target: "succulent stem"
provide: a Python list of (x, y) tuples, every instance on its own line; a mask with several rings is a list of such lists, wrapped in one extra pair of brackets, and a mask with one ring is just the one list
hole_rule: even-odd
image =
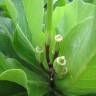
[(54, 52), (55, 50), (54, 55), (53, 61), (54, 60), (58, 57), (59, 53), (59, 49), (61, 46), (63, 40), (63, 36), (61, 34), (57, 34), (54, 39), (55, 39), (55, 49)]
[(37, 46), (35, 50), (36, 52), (36, 57), (40, 64), (41, 63), (43, 62), (44, 55), (44, 51), (41, 47)]
[(65, 56), (60, 56), (62, 57), (57, 57), (54, 62), (53, 66), (55, 71), (58, 78), (61, 79), (65, 76), (68, 70), (67, 71), (66, 62)]
[(51, 37), (52, 24), (52, 15), (53, 5), (52, 4), (53, 0), (48, 0), (47, 7), (47, 20), (46, 27), (46, 31), (47, 35), (46, 33), (47, 37), (47, 43), (46, 41), (47, 45), (50, 45)]

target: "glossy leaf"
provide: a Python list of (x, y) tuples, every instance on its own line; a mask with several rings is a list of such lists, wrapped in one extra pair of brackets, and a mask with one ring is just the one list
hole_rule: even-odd
[(45, 95), (48, 91), (48, 84), (43, 82), (29, 81), (29, 96), (41, 96)]
[(67, 0), (57, 0), (55, 4), (55, 6), (64, 6), (67, 2)]
[[(15, 25), (19, 24), (20, 27), (29, 40), (30, 41), (32, 42), (32, 46), (33, 44), (35, 48), (37, 45), (41, 45), (42, 47), (42, 43), (43, 45), (45, 41), (44, 38), (44, 33), (42, 31), (42, 26), (43, 20), (42, 22), (43, 18), (43, 1), (36, 2), (38, 1), (34, 0), (32, 1), (30, 0), (31, 1), (24, 0), (6, 0), (6, 5), (7, 9), (10, 14), (11, 18), (12, 16), (13, 21), (15, 24)], [(35, 36), (39, 38), (38, 39), (34, 38)], [(34, 14), (34, 9), (36, 9), (35, 12)], [(31, 5), (28, 5), (29, 4)], [(35, 28), (36, 27), (38, 28)]]
[(11, 58), (8, 58), (7, 60), (10, 68), (13, 68), (11, 67), (16, 68), (22, 68), (20, 69), (24, 70), (25, 74), (26, 73), (28, 80), (28, 93), (29, 95), (27, 96), (41, 96), (48, 92), (48, 83), (45, 79), (45, 78), (42, 77), (40, 71), (38, 75), (37, 73), (31, 71), (25, 67), (16, 60)]
[(16, 53), (14, 51), (12, 44), (12, 36), (14, 31), (11, 19), (7, 18), (9, 17), (4, 17), (0, 16), (0, 51), (1, 51), (6, 55), (10, 57), (16, 57)]
[(5, 0), (6, 9), (7, 9), (10, 16), (11, 16), (12, 20), (16, 27), (17, 23), (18, 24), (24, 33), (25, 35), (26, 33), (26, 35), (30, 40), (29, 35), (30, 37), (30, 31), (28, 31), (28, 27), (26, 19), (24, 12), (23, 5), (22, 4), (22, 0)]
[[(28, 94), (29, 94), (28, 96), (36, 96), (41, 95), (47, 93), (48, 88), (48, 84), (46, 80), (39, 74), (35, 73), (31, 71), (23, 65), (21, 64), (16, 60), (11, 58), (6, 58), (1, 52), (0, 57), (0, 70), (1, 74), (0, 81), (1, 79), (0, 84), (2, 81), (2, 83), (1, 87), (2, 85), (4, 89), (3, 89), (0, 91), (2, 95), (3, 94), (2, 91), (3, 90), (4, 93), (4, 90), (9, 94), (8, 96), (10, 96), (10, 94), (14, 94), (12, 93), (16, 94), (14, 93), (17, 92), (19, 96), (19, 93), (19, 92), (22, 93), (20, 96), (22, 95), (23, 96), (27, 96), (25, 95), (23, 94), (26, 94), (26, 89)], [(27, 81), (25, 82), (26, 79), (23, 78), (24, 75), (27, 78)], [(11, 93), (10, 91), (12, 87), (14, 90)], [(18, 70), (22, 70), (20, 72), (21, 75), (20, 76)], [(14, 88), (20, 88), (17, 90)], [(23, 73), (27, 75), (26, 76), (24, 74), (23, 76)], [(35, 89), (36, 93), (34, 92)], [(16, 84), (13, 83), (15, 82)], [(20, 85), (15, 85), (18, 84)], [(20, 86), (21, 84), (21, 88)], [(9, 91), (8, 89), (9, 87)], [(32, 90), (33, 88), (34, 90)], [(7, 71), (8, 70), (10, 71)], [(2, 75), (3, 74), (5, 75)]]
[(16, 51), (22, 59), (23, 59), (29, 62), (29, 63), (33, 63), (36, 64), (34, 62), (36, 61), (34, 51), (33, 45), (32, 47), (31, 43), (22, 31), (19, 25), (17, 25), (17, 29), (15, 33), (14, 32), (13, 44)]
[[(22, 34), (23, 32), (26, 39), (31, 43), (29, 44), (32, 48), (31, 40), (30, 40), (29, 36), (31, 37), (30, 33), (29, 35), (30, 32), (29, 30), (28, 32), (27, 22), (25, 17), (24, 16), (25, 15), (23, 11), (24, 11), (22, 7), (23, 6), (21, 0), (6, 0), (6, 2), (5, 3), (9, 13), (11, 15), (13, 22), (14, 24), (15, 22), (16, 27), (19, 23), (20, 29), (19, 27), (20, 31), (22, 28)], [(39, 43), (38, 41), (38, 46), (42, 46), (41, 45), (43, 41), (43, 46), (45, 41), (44, 40), (44, 35), (45, 34), (41, 33), (40, 40), (38, 38)], [(35, 63), (33, 62), (36, 61), (36, 60), (33, 55), (34, 55), (34, 54), (32, 50), (34, 50), (33, 47), (30, 52), (29, 50), (29, 53), (32, 55), (28, 57), (31, 57), (29, 58), (31, 61), (31, 63)], [(23, 55), (24, 58), (22, 58), (22, 54), (24, 53), (25, 55), (24, 51), (23, 53), (21, 52), (22, 53), (18, 53), (21, 58), (25, 60), (25, 58), (28, 58), (26, 57), (30, 54), (28, 54), (24, 57)], [(15, 44), (17, 43), (13, 44), (15, 47), (16, 45)], [(23, 16), (24, 18), (22, 18), (22, 14)], [(15, 34), (14, 37), (16, 37)], [(28, 60), (27, 60), (28, 62), (30, 61)], [(18, 37), (20, 40), (19, 36)], [(14, 11), (14, 15), (13, 13)], [(16, 41), (15, 39), (14, 41)], [(15, 50), (17, 50), (16, 48)], [(26, 46), (25, 47), (26, 49)]]
[(36, 44), (37, 41), (36, 36), (39, 40), (42, 31), (43, 16), (43, 9), (44, 1), (43, 0), (37, 1), (39, 0), (23, 0), (24, 10), (25, 11), (28, 24), (28, 25), (30, 29), (30, 31), (32, 35), (31, 35), (33, 43), (32, 41), (32, 44)]
[[(15, 83), (21, 84), (23, 86), (22, 82), (23, 83), (22, 80), (18, 81), (19, 80), (18, 78), (19, 78), (18, 76), (20, 76), (20, 75), (16, 75), (17, 76), (17, 79), (16, 78), (14, 78), (15, 75), (14, 75), (16, 73), (16, 74), (22, 74), (21, 79), (24, 78), (25, 81), (24, 82), (26, 81), (27, 82), (27, 79), (25, 79), (26, 77), (25, 73), (23, 71), (18, 69), (19, 64), (17, 66), (15, 66), (14, 67), (12, 65), (9, 65), (10, 63), (8, 64), (8, 61), (6, 60), (6, 57), (2, 53), (0, 53), (0, 80), (9, 80), (9, 81), (14, 81)], [(11, 79), (11, 73), (13, 77), (12, 77), (12, 79)], [(24, 85), (26, 87), (25, 84)], [(15, 64), (12, 64), (15, 65)], [(21, 68), (23, 68), (21, 67)], [(12, 69), (12, 68), (14, 68)], [(6, 71), (6, 70), (8, 70)], [(8, 76), (8, 75), (10, 75)], [(17, 80), (15, 81), (15, 80)], [(17, 67), (17, 68), (16, 68)], [(17, 73), (16, 72), (17, 72)], [(22, 77), (23, 76), (23, 77)], [(21, 82), (21, 83), (20, 82)]]
[[(7, 17), (0, 16), (0, 26), (3, 30), (6, 31), (6, 33), (9, 33), (9, 36), (12, 35), (13, 31), (15, 31), (13, 30), (12, 20), (9, 18)], [(5, 28), (6, 27), (6, 28)], [(5, 30), (6, 29), (6, 30)]]
[(84, 94), (93, 92), (94, 93), (96, 89), (95, 82), (96, 84), (95, 80), (96, 82), (95, 73), (96, 73), (94, 67), (95, 69), (95, 62), (96, 58), (94, 58), (94, 57), (96, 53), (96, 43), (95, 45), (96, 37), (96, 32), (95, 32), (96, 30), (94, 26), (96, 25), (95, 23), (95, 19), (96, 19), (94, 14), (92, 15), (95, 17), (91, 18), (90, 18), (84, 21), (76, 26), (72, 29), (70, 34), (69, 37), (65, 38), (64, 45), (64, 55), (65, 55), (67, 59), (67, 63), (69, 68), (69, 73), (71, 75), (67, 77), (69, 78), (66, 78), (64, 82), (62, 79), (59, 86), (62, 88), (66, 87), (66, 91), (70, 91), (69, 90), (73, 93)]
[[(54, 12), (54, 17), (53, 21), (57, 23), (54, 23), (59, 25), (55, 25), (55, 27), (57, 31), (57, 33), (59, 33), (63, 35), (65, 38), (67, 36), (71, 29), (79, 23), (86, 19), (87, 18), (91, 18), (89, 17), (93, 16), (94, 12), (94, 5), (93, 5), (83, 2), (83, 0), (74, 0), (73, 2), (68, 4), (63, 8), (64, 7), (57, 8)], [(60, 16), (59, 18), (59, 14), (61, 14)]]
[[(64, 79), (59, 79), (56, 75), (55, 80), (55, 84), (56, 90), (54, 87), (52, 91), (57, 92), (59, 95), (62, 94), (61, 96), (67, 94), (68, 96), (72, 96), (85, 95), (93, 93), (95, 94), (96, 86), (96, 67), (96, 43), (95, 45), (96, 37), (96, 27), (95, 29), (96, 23), (96, 12), (95, 8), (96, 6), (94, 4), (86, 3), (82, 0), (74, 0), (74, 1), (62, 7), (57, 7), (53, 13), (53, 20), (52, 37), (53, 35), (51, 44), (52, 50), (50, 49), (49, 55), (51, 54), (50, 52), (55, 51), (53, 47), (54, 47), (54, 35), (58, 33), (63, 35), (64, 36), (64, 40), (59, 49), (60, 53), (59, 55), (65, 55), (65, 56), (67, 60), (68, 74), (65, 75)], [(14, 84), (10, 84), (14, 82), (18, 85), (22, 85), (18, 87), (20, 88), (21, 92), (22, 90), (21, 86), (26, 89), (23, 92), (26, 90), (29, 96), (40, 96), (53, 95), (49, 93), (50, 89), (50, 83), (49, 79), (48, 74), (44, 72), (43, 67), (41, 70), (41, 66), (37, 61), (35, 55), (35, 47), (39, 45), (40, 47), (44, 47), (45, 41), (46, 38), (45, 33), (42, 33), (43, 17), (43, 0), (37, 1), (39, 0), (5, 0), (5, 4), (9, 14), (12, 19), (12, 21), (15, 26), (14, 28), (15, 30), (12, 40), (13, 40), (13, 45), (16, 52), (21, 59), (19, 60), (23, 61), (21, 65), (17, 60), (10, 58), (6, 58), (4, 55), (0, 54), (0, 64), (1, 82), (3, 87), (4, 82), (9, 84), (12, 85), (12, 89), (14, 86)], [(9, 26), (4, 23), (4, 27), (2, 26), (3, 22), (1, 22), (1, 26), (4, 30), (0, 29), (1, 32), (6, 32), (6, 26), (8, 27), (7, 29), (9, 30)], [(60, 6), (62, 5), (61, 1), (63, 1), (64, 0), (59, 0)], [(16, 78), (15, 77), (15, 73), (16, 75), (17, 73)], [(2, 40), (3, 36), (2, 38), (0, 40)], [(52, 57), (51, 55), (50, 58)]]
[(0, 51), (1, 51), (5, 54), (10, 57), (14, 57), (15, 55), (15, 53), (12, 47), (11, 41), (8, 35), (4, 32), (0, 32)]
[(85, 0), (83, 1), (90, 3), (92, 3), (96, 0)]
[[(44, 73), (45, 74), (41, 67), (41, 66), (37, 60), (35, 56), (35, 50), (32, 45), (31, 43), (22, 31), (20, 27), (19, 26), (18, 24), (16, 28), (17, 29), (15, 33), (14, 31), (13, 44), (14, 48), (19, 57), (29, 63), (28, 65), (30, 66), (29, 68), (31, 69), (32, 70), (33, 69), (34, 70), (35, 69), (39, 71), (43, 74)], [(31, 68), (30, 67), (33, 67)]]
[[(0, 80), (0, 95), (3, 96), (12, 96), (10, 95), (14, 96), (13, 95), (16, 96), (28, 96), (28, 95), (25, 88), (16, 83), (5, 80)], [(14, 95), (14, 94), (15, 94), (16, 95)]]
[[(27, 81), (26, 76), (24, 72), (25, 71), (23, 71), (19, 69), (9, 69), (11, 70), (7, 70), (0, 74), (0, 84), (1, 82), (0, 87), (0, 95), (5, 95), (9, 96), (13, 94), (18, 94), (19, 95), (20, 94), (24, 96), (25, 93), (27, 95), (26, 91), (27, 93)], [(18, 88), (17, 90), (15, 89)], [(11, 89), (12, 88), (14, 89)]]
[(25, 73), (21, 70), (19, 69), (10, 69), (8, 70), (7, 70), (4, 72), (0, 74), (0, 80), (7, 80), (13, 82), (14, 82), (21, 85), (26, 88), (27, 88), (27, 81)]
[[(56, 7), (56, 8), (53, 13), (53, 28), (55, 31), (55, 32), (53, 31), (55, 35), (56, 34), (62, 34), (64, 38), (67, 38), (71, 32), (72, 28), (73, 28), (77, 25), (84, 20), (88, 18), (91, 18), (93, 16), (94, 12), (94, 10), (95, 6), (84, 2), (83, 0), (74, 0), (74, 1), (70, 3), (65, 5), (65, 6), (60, 7)], [(61, 47), (62, 49), (61, 54), (63, 51), (64, 45), (63, 43)], [(54, 36), (53, 34), (53, 39), (54, 37)]]

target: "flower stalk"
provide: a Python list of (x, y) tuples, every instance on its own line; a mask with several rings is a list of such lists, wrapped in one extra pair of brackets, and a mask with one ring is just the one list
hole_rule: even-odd
[(61, 34), (57, 34), (54, 39), (55, 39), (55, 47), (54, 52), (54, 56), (53, 60), (54, 60), (58, 57), (59, 53), (59, 50), (61, 46), (63, 40), (63, 36)]
[(52, 17), (53, 5), (52, 6), (53, 0), (48, 0), (47, 5), (47, 16), (46, 29), (46, 33), (47, 39), (46, 43), (48, 43), (45, 45), (50, 45), (51, 40), (51, 36), (52, 24)]
[(54, 62), (53, 66), (55, 70), (57, 77), (60, 79), (64, 78), (64, 77), (66, 74), (68, 70), (67, 71), (66, 62), (65, 56), (60, 56), (62, 57), (57, 57)]
[(37, 46), (35, 49), (36, 53), (35, 52), (37, 60), (40, 62), (38, 63), (42, 63), (44, 58), (44, 51), (41, 47)]

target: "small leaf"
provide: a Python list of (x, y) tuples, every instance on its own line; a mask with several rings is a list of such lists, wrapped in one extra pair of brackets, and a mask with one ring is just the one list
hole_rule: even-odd
[(27, 88), (27, 79), (24, 71), (20, 69), (10, 69), (8, 70), (7, 70), (0, 74), (0, 80), (5, 80), (17, 83), (18, 84), (19, 84), (25, 88)]
[(15, 33), (14, 31), (13, 45), (15, 49), (15, 50), (21, 58), (30, 63), (36, 64), (36, 60), (34, 52), (34, 49), (32, 45), (31, 44), (31, 43), (22, 31), (19, 25), (17, 25), (17, 29)]
[[(10, 69), (8, 70), (7, 70), (0, 74), (0, 84), (2, 81), (2, 84), (0, 86), (3, 86), (3, 90), (2, 88), (0, 91), (1, 96), (2, 94), (6, 94), (7, 91), (8, 95), (9, 96), (12, 94), (15, 94), (16, 92), (20, 92), (21, 94), (22, 90), (24, 92), (25, 91), (26, 93), (27, 87), (27, 79), (24, 71), (20, 69)], [(12, 87), (14, 90), (13, 91), (11, 90), (11, 93), (9, 89), (9, 92), (8, 92), (7, 88), (8, 90), (8, 85), (9, 87), (10, 90)], [(14, 88), (19, 88), (20, 90), (17, 89), (17, 90)], [(22, 87), (20, 87), (21, 84)], [(4, 92), (6, 93), (1, 93)], [(21, 89), (21, 92), (20, 91)]]

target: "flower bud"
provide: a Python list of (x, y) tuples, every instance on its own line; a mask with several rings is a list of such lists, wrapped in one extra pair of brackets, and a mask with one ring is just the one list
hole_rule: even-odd
[(56, 74), (59, 79), (62, 79), (66, 74), (68, 70), (67, 71), (66, 62), (65, 56), (60, 56), (62, 57), (57, 57), (54, 62), (53, 66), (55, 70)]
[(57, 34), (55, 37), (55, 41), (57, 42), (61, 42), (63, 40), (63, 36), (61, 34)]
[(51, 62), (53, 62), (55, 58), (56, 59), (58, 57), (60, 48), (61, 48), (62, 43), (63, 39), (63, 36), (61, 34), (57, 34), (56, 36), (55, 34), (54, 40), (55, 40), (52, 46), (53, 47), (51, 53)]
[(35, 54), (37, 59), (39, 62), (39, 63), (43, 62), (44, 55), (43, 57), (44, 50), (40, 47), (38, 45), (35, 49), (36, 54)]
[(61, 46), (61, 44), (63, 40), (63, 36), (61, 34), (57, 34), (55, 37), (55, 50), (53, 51), (58, 52), (59, 55), (59, 49)]
[(38, 63), (42, 64), (43, 68), (44, 67), (47, 71), (48, 69), (46, 58), (45, 50), (42, 48), (38, 46), (35, 48), (35, 53), (36, 59), (40, 62)]

